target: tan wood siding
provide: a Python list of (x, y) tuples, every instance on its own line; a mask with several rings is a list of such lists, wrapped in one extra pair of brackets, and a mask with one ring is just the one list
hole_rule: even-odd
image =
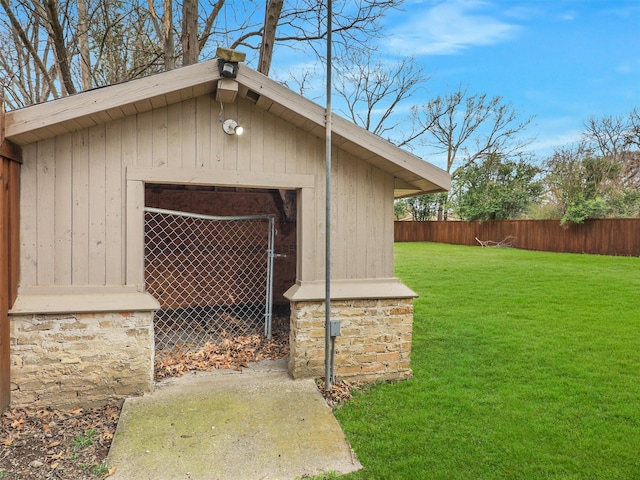
[(80, 130), (74, 134), (71, 154), (71, 158), (65, 161), (72, 161), (72, 241), (72, 285), (84, 285), (89, 284), (89, 250), (88, 246), (90, 213), (89, 208), (89, 194), (90, 190), (89, 179), (89, 142), (88, 130)]
[[(26, 287), (77, 285), (130, 285), (139, 288), (142, 283), (142, 236), (143, 181), (180, 183), (227, 184), (247, 187), (304, 189), (306, 193), (299, 196), (299, 235), (300, 263), (297, 278), (307, 281), (319, 280), (324, 276), (325, 156), (324, 141), (242, 99), (231, 105), (225, 105), (223, 118), (236, 118), (246, 131), (241, 137), (225, 135), (219, 122), (220, 104), (207, 94), (184, 102), (147, 111), (29, 145), (24, 148), (22, 223), (22, 285)], [(333, 239), (332, 266), (334, 278), (349, 279), (386, 278), (393, 276), (393, 199), (394, 177), (335, 146), (333, 150)], [(312, 186), (306, 178), (315, 178)]]
[(36, 245), (37, 271), (37, 284), (54, 284), (54, 276), (54, 234), (55, 202), (54, 198), (55, 184), (55, 140), (49, 140), (41, 143), (37, 151), (36, 170), (36, 178), (38, 193), (36, 197), (36, 216), (38, 224)]
[(125, 207), (123, 193), (126, 187), (124, 180), (124, 172), (122, 158), (122, 122), (117, 121), (106, 125), (105, 164), (105, 195), (106, 199), (105, 210), (105, 281), (107, 285), (120, 285), (125, 283), (124, 268), (125, 251), (122, 232), (126, 229), (125, 218)]
[[(72, 189), (72, 161), (56, 161), (55, 188), (53, 202), (56, 206), (54, 222), (54, 239), (55, 243), (54, 256), (54, 284), (72, 285), (72, 245), (71, 241), (73, 225), (72, 220), (72, 207), (73, 202)], [(67, 134), (56, 138), (55, 152), (56, 158), (65, 158), (72, 149), (72, 134)]]
[(21, 271), (20, 276), (20, 285), (37, 285), (37, 224), (38, 220), (37, 213), (37, 181), (36, 177), (37, 165), (36, 161), (38, 144), (31, 144), (23, 147), (24, 162), (21, 168), (20, 216), (21, 227), (20, 246)]
[(88, 284), (97, 285), (102, 285), (106, 284), (106, 211), (106, 130), (105, 126), (96, 126), (89, 130), (89, 200), (89, 216), (88, 255), (89, 259)]
[[(213, 164), (210, 162), (210, 154), (212, 150), (211, 135), (212, 126), (210, 121), (211, 113), (211, 100), (209, 96), (197, 97), (196, 104), (196, 108), (195, 129), (196, 135), (194, 139), (196, 148), (195, 167), (206, 169), (215, 168), (219, 165), (222, 158), (218, 157), (218, 162)], [(188, 157), (181, 160), (189, 162)]]

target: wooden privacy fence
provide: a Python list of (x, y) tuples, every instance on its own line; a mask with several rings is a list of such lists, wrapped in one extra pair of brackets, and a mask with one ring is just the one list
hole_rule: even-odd
[(628, 256), (640, 256), (640, 218), (627, 218), (623, 219), (593, 219), (580, 224), (571, 224), (563, 227), (558, 220), (524, 220), (471, 222), (457, 221), (433, 221), (413, 222), (399, 221), (395, 222), (395, 242), (425, 241), (466, 245), (480, 245), (477, 240), (499, 242), (510, 236), (515, 237), (511, 242), (515, 248), (545, 251)]
[(8, 406), (10, 401), (10, 328), (8, 311), (16, 297), (19, 269), (18, 251), (19, 247), (19, 225), (18, 221), (19, 187), (19, 173), (21, 157), (20, 148), (4, 140), (4, 130), (3, 126), (4, 106), (0, 100), (0, 412)]

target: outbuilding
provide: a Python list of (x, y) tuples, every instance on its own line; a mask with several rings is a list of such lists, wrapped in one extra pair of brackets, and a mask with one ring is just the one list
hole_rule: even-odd
[[(8, 112), (5, 118), (5, 138), (23, 152), (20, 170), (19, 275), (17, 297), (10, 310), (11, 405), (96, 403), (153, 390), (154, 349), (159, 335), (158, 312), (203, 311), (202, 299), (185, 284), (191, 270), (210, 271), (208, 288), (218, 304), (247, 306), (252, 287), (230, 293), (218, 284), (228, 277), (247, 279), (244, 268), (212, 263), (180, 273), (166, 266), (152, 273), (150, 252), (164, 249), (169, 240), (181, 239), (174, 255), (185, 257), (185, 243), (195, 244), (204, 257), (242, 252), (255, 264), (256, 242), (245, 238), (239, 246), (218, 247), (200, 240), (213, 234), (149, 232), (149, 214), (159, 212), (214, 222), (222, 217), (270, 219), (275, 226), (268, 254), (273, 279), (269, 294), (275, 303), (288, 305), (290, 313), (290, 373), (294, 378), (324, 375), (325, 109), (242, 64), (232, 77), (222, 77), (219, 62), (214, 60)], [(393, 275), (394, 198), (448, 190), (449, 174), (338, 116), (334, 116), (332, 132), (332, 239), (331, 264), (333, 317), (341, 321), (341, 336), (336, 340), (336, 376), (366, 379), (406, 378), (411, 375), (410, 359), (414, 293)], [(170, 287), (175, 292), (169, 301), (162, 297)]]

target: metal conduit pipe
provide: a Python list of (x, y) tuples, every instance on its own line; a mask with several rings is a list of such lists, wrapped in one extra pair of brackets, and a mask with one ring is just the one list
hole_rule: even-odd
[(325, 202), (326, 206), (325, 217), (325, 392), (329, 392), (331, 388), (331, 380), (333, 359), (331, 345), (330, 327), (331, 309), (331, 300), (330, 296), (331, 286), (331, 159), (331, 153), (332, 145), (331, 138), (332, 122), (331, 99), (332, 55), (332, 0), (327, 1), (327, 51), (326, 84), (326, 103), (325, 124), (326, 128), (325, 132), (326, 138), (326, 177)]

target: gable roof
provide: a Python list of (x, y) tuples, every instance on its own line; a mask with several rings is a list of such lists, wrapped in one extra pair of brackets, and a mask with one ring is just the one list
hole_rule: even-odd
[[(87, 91), (71, 96), (9, 112), (5, 116), (5, 137), (16, 144), (24, 145), (74, 131), (215, 92), (220, 75), (216, 61), (212, 60), (139, 79)], [(332, 144), (370, 163), (395, 177), (395, 198), (449, 190), (451, 181), (448, 173), (337, 115), (332, 115)], [(325, 109), (247, 66), (241, 65), (236, 79), (239, 86), (238, 96), (246, 98), (270, 113), (320, 138), (325, 138)]]

